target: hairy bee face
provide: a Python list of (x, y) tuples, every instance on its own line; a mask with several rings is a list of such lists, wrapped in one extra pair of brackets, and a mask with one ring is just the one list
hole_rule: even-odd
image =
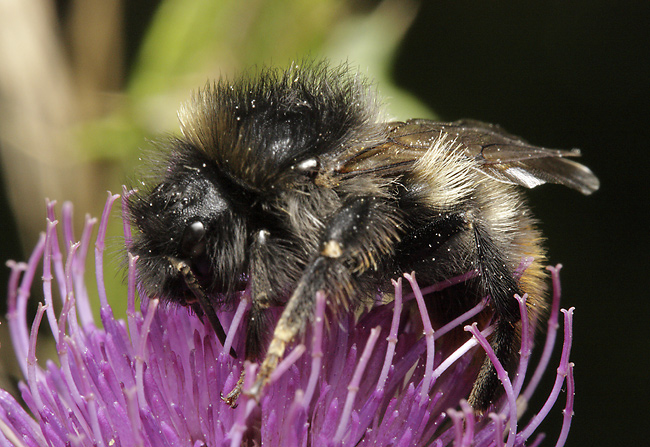
[[(598, 188), (598, 180), (587, 168), (569, 159), (580, 152), (539, 148), (503, 131), (499, 127), (471, 121), (441, 123), (424, 120), (380, 123), (375, 100), (366, 81), (345, 67), (330, 68), (326, 63), (316, 63), (283, 71), (270, 69), (231, 82), (222, 81), (201, 91), (180, 111), (182, 137), (168, 141), (153, 185), (131, 196), (128, 213), (137, 231), (129, 251), (139, 256), (138, 275), (141, 289), (151, 296), (191, 307), (208, 317), (223, 344), (225, 336), (214, 310), (233, 303), (233, 292), (249, 288), (251, 300), (245, 358), (263, 361), (251, 393), (258, 397), (285, 349), (311, 317), (316, 291), (324, 290), (337, 313), (352, 311), (387, 285), (393, 276), (414, 270), (426, 281), (436, 281), (475, 269), (480, 277), (444, 296), (428, 296), (431, 314), (442, 324), (489, 294), (495, 329), (491, 342), (498, 356), (507, 365), (516, 360), (519, 311), (513, 294), (529, 292), (532, 307), (544, 308), (543, 252), (540, 235), (520, 190), (548, 182), (563, 184), (587, 194)], [(499, 384), (492, 364), (486, 359), (469, 400), (479, 411), (488, 407)], [(269, 305), (284, 305), (281, 318), (273, 329), (265, 316)], [(536, 262), (520, 276), (516, 268), (524, 257), (535, 256)], [(238, 388), (226, 398), (232, 403), (237, 399)]]
[(191, 297), (184, 280), (175, 272), (169, 258), (180, 259), (188, 263), (203, 289), (210, 295), (234, 291), (240, 288), (246, 266), (245, 248), (246, 222), (233, 211), (234, 204), (220, 185), (210, 180), (216, 173), (206, 164), (197, 159), (197, 163), (175, 166), (164, 180), (145, 196), (134, 196), (130, 212), (139, 231), (131, 250), (140, 256), (139, 280), (148, 294), (173, 301), (182, 301)]

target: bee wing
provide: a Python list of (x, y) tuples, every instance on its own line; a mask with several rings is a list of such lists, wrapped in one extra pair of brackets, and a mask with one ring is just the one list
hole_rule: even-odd
[(566, 157), (580, 157), (580, 150), (558, 150), (533, 146), (520, 138), (508, 133), (498, 126), (475, 121), (466, 120), (449, 123), (443, 123), (426, 120), (411, 120), (406, 122), (388, 124), (387, 142), (379, 146), (358, 151), (346, 160), (339, 171), (348, 175), (356, 175), (366, 172), (397, 172), (411, 165), (439, 139), (445, 138), (454, 143), (448, 145), (450, 149), (463, 151), (465, 155), (475, 161), (476, 169), (498, 181), (511, 184), (516, 184), (530, 188), (546, 183), (555, 183), (567, 186), (589, 195), (599, 188), (599, 180), (587, 167)]

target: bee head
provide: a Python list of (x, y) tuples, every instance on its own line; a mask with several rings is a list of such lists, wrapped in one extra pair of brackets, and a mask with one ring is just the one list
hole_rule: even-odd
[(239, 207), (236, 196), (227, 190), (223, 180), (208, 163), (200, 162), (189, 163), (180, 161), (168, 167), (162, 181), (151, 190), (143, 194), (135, 193), (129, 200), (129, 217), (137, 230), (130, 248), (133, 254), (139, 256), (138, 265), (139, 282), (149, 296), (175, 301), (193, 299), (184, 279), (174, 267), (172, 260), (179, 260), (189, 265), (203, 290), (210, 295), (233, 292), (242, 289), (246, 270), (245, 248), (246, 238), (245, 221), (234, 209)]

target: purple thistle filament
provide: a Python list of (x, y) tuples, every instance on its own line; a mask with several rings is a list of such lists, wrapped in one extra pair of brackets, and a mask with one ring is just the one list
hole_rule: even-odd
[[(401, 279), (395, 282), (395, 301), (377, 306), (359, 316), (348, 315), (332, 323), (323, 293), (317, 295), (315, 314), (303, 338), (294, 343), (276, 371), (259, 404), (243, 393), (235, 410), (224, 403), (220, 397), (232, 389), (244, 367), (247, 371), (244, 390), (252, 383), (257, 365), (230, 358), (230, 346), (241, 348), (245, 336), (244, 317), (248, 304), (247, 291), (242, 293), (236, 310), (218, 315), (228, 332), (225, 350), (208, 325), (182, 307), (162, 306), (157, 299), (144, 299), (140, 309), (136, 308), (135, 257), (128, 256), (128, 297), (108, 297), (104, 288), (103, 254), (109, 214), (117, 196), (109, 195), (94, 244), (95, 280), (91, 287), (99, 294), (101, 326), (94, 320), (84, 274), (95, 220), (88, 217), (79, 243), (74, 242), (71, 205), (64, 204), (61, 223), (56, 221), (54, 203), (47, 203), (48, 226), (27, 263), (8, 262), (11, 272), (8, 288), (8, 321), (13, 347), (25, 380), (18, 385), (26, 411), (8, 392), (0, 389), (0, 446), (237, 446), (241, 445), (298, 446), (520, 446), (541, 441), (535, 431), (557, 402), (564, 386), (567, 392), (562, 429), (556, 445), (565, 444), (573, 412), (573, 365), (569, 360), (573, 309), (564, 312), (563, 350), (554, 386), (539, 411), (526, 419), (521, 415), (548, 364), (559, 326), (559, 267), (551, 269), (555, 289), (541, 362), (524, 387), (535, 328), (522, 329), (521, 362), (512, 381), (499, 364), (486, 340), (493, 328), (478, 329), (471, 319), (485, 307), (484, 302), (439, 329), (431, 326), (422, 296), (474, 276), (475, 272), (420, 290), (414, 275), (406, 275), (414, 294), (404, 294)], [(478, 416), (463, 399), (475, 379), (469, 364), (477, 349), (484, 349), (497, 366), (506, 392), (489, 414)], [(38, 334), (47, 325), (55, 338), (58, 360), (39, 362), (35, 356)], [(26, 308), (29, 292), (42, 260), (43, 300), (31, 325), (27, 322)], [(402, 308), (415, 297), (423, 317), (420, 325), (407, 324)], [(465, 326), (472, 336), (461, 346), (445, 342), (448, 331)], [(127, 314), (116, 319), (108, 302), (112, 299), (127, 299)], [(525, 322), (525, 296), (518, 301)], [(125, 239), (130, 239), (130, 229), (125, 225)], [(58, 245), (61, 232), (64, 250)]]

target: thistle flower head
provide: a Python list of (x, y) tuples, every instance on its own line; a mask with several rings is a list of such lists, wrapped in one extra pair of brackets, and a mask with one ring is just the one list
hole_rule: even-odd
[[(136, 308), (135, 259), (128, 257), (128, 309), (126, 315), (114, 316), (103, 286), (103, 252), (108, 215), (117, 196), (109, 196), (95, 242), (95, 285), (100, 297), (101, 326), (93, 319), (84, 273), (95, 219), (87, 219), (80, 241), (74, 242), (70, 204), (64, 204), (61, 223), (56, 221), (53, 203), (48, 204), (48, 226), (27, 263), (7, 263), (12, 270), (8, 288), (8, 319), (13, 345), (24, 378), (19, 387), (25, 408), (8, 393), (0, 389), (0, 446), (233, 446), (248, 445), (293, 446), (447, 446), (503, 446), (536, 445), (543, 439), (534, 432), (555, 404), (566, 381), (567, 394), (563, 427), (556, 445), (564, 444), (570, 424), (573, 405), (573, 377), (569, 354), (571, 345), (572, 309), (564, 311), (564, 339), (555, 384), (543, 406), (532, 417), (524, 418), (524, 411), (549, 362), (558, 329), (559, 301), (559, 268), (551, 268), (555, 293), (541, 360), (530, 375), (529, 358), (533, 343), (533, 328), (523, 327), (520, 362), (514, 378), (508, 378), (486, 339), (492, 328), (479, 330), (471, 319), (483, 309), (483, 303), (434, 332), (424, 307), (423, 295), (467, 279), (470, 274), (421, 290), (413, 275), (405, 275), (413, 293), (407, 294), (402, 280), (395, 281), (395, 299), (389, 304), (378, 304), (359, 316), (351, 315), (330, 325), (324, 295), (318, 294), (314, 318), (301, 343), (295, 344), (279, 366), (259, 404), (243, 394), (235, 410), (224, 403), (220, 396), (233, 389), (243, 367), (247, 369), (245, 390), (254, 377), (256, 365), (231, 358), (230, 346), (242, 346), (245, 335), (242, 319), (249, 301), (244, 291), (235, 311), (218, 314), (225, 328), (230, 328), (223, 348), (209, 326), (182, 307), (161, 307), (156, 299), (143, 299), (140, 308)], [(484, 349), (497, 367), (505, 395), (485, 416), (476, 415), (464, 400), (475, 378), (469, 365), (476, 349)], [(26, 316), (26, 303), (41, 259), (44, 299), (30, 328)], [(48, 326), (56, 343), (58, 359), (39, 362), (35, 356), (40, 326)], [(420, 310), (421, 324), (404, 324), (402, 307), (413, 298)], [(459, 327), (471, 332), (472, 337), (459, 347), (445, 336)], [(518, 297), (523, 322), (527, 322), (525, 297)], [(59, 246), (59, 231), (66, 249)]]

